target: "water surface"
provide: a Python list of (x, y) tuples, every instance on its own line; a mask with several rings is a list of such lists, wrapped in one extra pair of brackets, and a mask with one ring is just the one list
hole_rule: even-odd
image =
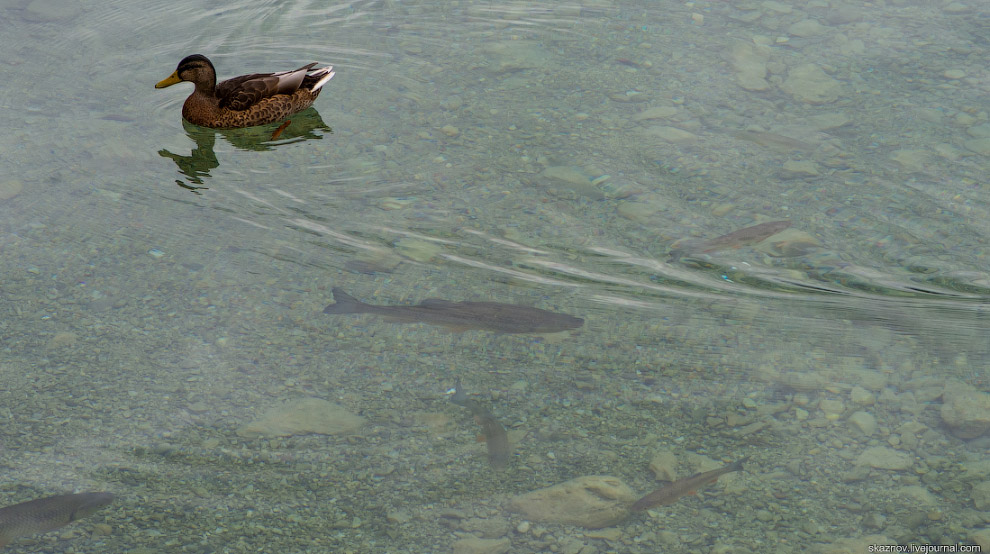
[[(856, 3), (510, 2), (235, 2), (204, 9), (198, 3), (84, 2), (68, 5), (35, 0), (2, 7), (0, 34), (5, 49), (0, 166), (0, 386), (2, 505), (75, 490), (111, 490), (119, 501), (71, 530), (16, 543), (10, 552), (443, 552), (469, 533), (510, 541), (512, 552), (539, 552), (585, 542), (602, 552), (706, 551), (721, 545), (748, 552), (779, 541), (828, 543), (878, 534), (901, 543), (965, 543), (984, 526), (969, 491), (988, 477), (969, 466), (986, 456), (987, 438), (962, 432), (943, 413), (958, 398), (943, 392), (957, 382), (976, 395), (990, 390), (990, 205), (987, 200), (990, 134), (985, 7), (910, 2), (864, 7)], [(658, 450), (676, 454), (681, 476), (695, 472), (694, 454), (726, 462), (751, 456), (732, 488), (715, 486), (659, 512), (631, 516), (612, 534), (589, 538), (581, 528), (544, 522), (517, 533), (522, 518), (503, 509), (507, 497), (584, 475), (614, 475), (642, 494), (658, 487), (648, 465)], [(220, 132), (182, 124), (179, 110), (191, 87), (152, 88), (192, 52), (209, 55), (222, 78), (319, 62), (338, 71), (317, 102), (273, 142), (274, 127)], [(371, 316), (326, 317), (333, 286), (374, 304), (412, 305), (429, 298), (522, 304), (585, 318), (581, 330), (550, 336), (451, 333), (426, 325), (399, 325)], [(274, 407), (307, 397), (323, 398), (365, 418), (357, 434), (248, 438), (236, 431)], [(506, 472), (492, 472), (469, 415), (446, 400), (457, 377), (507, 426), (514, 453)], [(789, 219), (792, 227), (758, 244), (671, 259), (676, 241), (712, 239), (754, 224)], [(909, 456), (904, 471), (856, 465), (862, 452), (878, 445)]]

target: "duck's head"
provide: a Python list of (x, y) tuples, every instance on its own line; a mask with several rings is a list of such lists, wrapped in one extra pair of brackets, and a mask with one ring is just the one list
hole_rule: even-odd
[(215, 68), (208, 58), (199, 54), (195, 54), (186, 57), (180, 61), (176, 69), (170, 76), (156, 84), (155, 88), (164, 88), (183, 81), (188, 81), (194, 83), (198, 88), (203, 87), (211, 89), (215, 86), (216, 80)]

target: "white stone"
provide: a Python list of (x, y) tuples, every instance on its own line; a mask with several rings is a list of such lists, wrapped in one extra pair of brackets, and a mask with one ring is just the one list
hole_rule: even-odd
[(827, 75), (820, 67), (814, 64), (808, 63), (797, 66), (789, 71), (787, 78), (781, 86), (783, 90), (801, 101), (812, 104), (823, 104), (833, 102), (837, 100), (842, 90), (842, 86), (840, 82)]
[(657, 479), (661, 481), (674, 481), (677, 477), (676, 467), (678, 462), (674, 453), (668, 450), (662, 450), (654, 453), (649, 464), (649, 468), (654, 474)]
[(802, 37), (812, 37), (821, 35), (827, 32), (828, 28), (822, 25), (818, 21), (811, 19), (805, 19), (792, 24), (788, 29), (788, 33), (795, 36)]
[(879, 469), (896, 470), (907, 470), (911, 465), (911, 458), (905, 453), (886, 447), (877, 447), (866, 448), (855, 461), (856, 466), (867, 466)]
[(260, 418), (238, 429), (237, 434), (244, 437), (271, 437), (307, 434), (346, 434), (356, 431), (363, 423), (363, 418), (350, 413), (343, 407), (318, 398), (301, 398), (269, 410)]
[(867, 412), (858, 411), (849, 416), (848, 420), (854, 427), (867, 436), (873, 435), (877, 429), (877, 423), (875, 417)]
[(697, 135), (690, 132), (674, 127), (657, 125), (645, 129), (644, 134), (656, 137), (668, 143), (680, 144), (695, 143), (698, 139)]
[(990, 429), (990, 395), (973, 388), (960, 381), (954, 380), (946, 384), (943, 393), (941, 415), (943, 421), (952, 431), (956, 436), (965, 439), (971, 439), (982, 435)]
[(581, 526), (587, 528), (599, 528), (611, 526), (620, 522), (628, 516), (630, 506), (636, 499), (635, 493), (618, 478), (609, 476), (583, 476), (556, 485), (515, 496), (509, 502), (509, 509), (521, 513), (531, 520), (538, 521)]
[(453, 542), (453, 554), (503, 554), (509, 551), (511, 547), (511, 542), (508, 538), (492, 539), (488, 539), (476, 537), (470, 537)]

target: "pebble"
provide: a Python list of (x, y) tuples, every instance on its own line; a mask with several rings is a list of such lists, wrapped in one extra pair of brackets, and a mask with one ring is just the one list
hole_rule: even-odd
[(656, 478), (661, 481), (674, 481), (677, 477), (676, 467), (678, 462), (674, 453), (668, 450), (662, 450), (654, 453), (649, 463), (649, 468), (654, 474)]
[(459, 540), (453, 543), (453, 554), (501, 554), (509, 551), (511, 544), (508, 538), (493, 539), (489, 539), (474, 537)]
[(518, 524), (516, 528), (517, 533), (521, 534), (525, 534), (529, 531), (531, 527), (531, 522), (524, 520)]
[(808, 160), (787, 160), (782, 166), (780, 173), (782, 178), (787, 179), (793, 178), (814, 177), (820, 175), (815, 162)]
[(826, 414), (841, 414), (845, 408), (843, 402), (837, 399), (822, 399), (819, 404), (819, 408)]
[(972, 489), (971, 494), (975, 507), (979, 510), (990, 510), (990, 481), (984, 481), (976, 484)]
[(842, 90), (842, 86), (840, 82), (826, 74), (820, 67), (814, 64), (809, 63), (798, 66), (790, 70), (781, 88), (796, 99), (811, 104), (824, 104), (833, 102), (838, 99)]
[(964, 78), (966, 75), (965, 71), (958, 69), (949, 69), (944, 72), (943, 76), (948, 79), (955, 80)]
[(600, 199), (604, 198), (602, 191), (593, 183), (592, 179), (579, 168), (568, 166), (553, 166), (547, 168), (540, 174), (548, 183), (553, 188), (558, 190), (562, 189), (571, 191), (576, 194), (596, 199)]
[(973, 543), (981, 547), (982, 551), (990, 551), (990, 527), (973, 533), (971, 534), (970, 539)]
[(689, 144), (698, 141), (698, 136), (690, 132), (671, 126), (656, 125), (647, 128), (642, 132), (646, 135), (658, 138), (666, 142), (676, 144)]
[(974, 125), (970, 127), (966, 130), (969, 135), (976, 138), (981, 138), (990, 137), (990, 123), (983, 123), (978, 125)]
[(636, 121), (653, 120), (670, 118), (678, 113), (678, 108), (671, 106), (659, 106), (657, 107), (649, 108), (638, 113), (632, 118)]
[(990, 429), (990, 395), (973, 388), (958, 380), (953, 380), (946, 384), (943, 392), (941, 414), (943, 422), (951, 429), (953, 434), (962, 439), (972, 439), (984, 434)]
[(990, 137), (985, 138), (971, 139), (963, 142), (964, 147), (971, 151), (984, 156), (990, 156)]
[(649, 223), (662, 208), (652, 203), (641, 201), (645, 199), (641, 196), (634, 200), (621, 202), (617, 208), (619, 215), (625, 218), (641, 223)]
[(6, 180), (4, 181), (0, 181), (0, 201), (8, 200), (18, 195), (23, 190), (23, 185), (21, 181), (17, 180)]
[(379, 207), (383, 210), (387, 211), (403, 209), (412, 205), (415, 203), (415, 199), (406, 197), (401, 198), (397, 197), (385, 197), (380, 200)]
[(744, 43), (736, 43), (729, 55), (734, 70), (737, 83), (743, 90), (754, 91), (761, 91), (766, 90), (771, 86), (765, 78), (767, 74), (767, 64), (771, 51), (768, 46)]
[(509, 509), (523, 514), (531, 520), (580, 526), (591, 529), (613, 526), (628, 517), (628, 508), (637, 497), (630, 487), (616, 477), (608, 476), (582, 476), (559, 484), (515, 496), (509, 500)]
[(886, 447), (877, 446), (868, 448), (862, 452), (855, 462), (856, 466), (867, 466), (879, 469), (883, 469), (899, 471), (908, 469), (912, 462), (910, 457), (905, 453)]
[(445, 125), (439, 130), (444, 134), (450, 137), (456, 137), (461, 133), (457, 127), (450, 125)]
[(803, 37), (813, 37), (821, 35), (827, 32), (828, 28), (824, 26), (817, 21), (812, 19), (805, 19), (792, 24), (788, 29), (788, 33), (794, 36)]
[(650, 96), (642, 92), (635, 90), (626, 90), (628, 91), (614, 92), (607, 93), (607, 96), (612, 100), (621, 103), (635, 103), (644, 102), (650, 99)]
[(864, 388), (856, 384), (850, 391), (850, 399), (853, 404), (864, 406), (874, 405), (875, 401), (875, 396), (870, 392)]
[(971, 8), (967, 5), (960, 2), (951, 2), (944, 6), (943, 10), (948, 13), (957, 14), (969, 12)]
[(915, 485), (901, 487), (896, 493), (903, 498), (909, 501), (912, 506), (935, 506), (939, 504), (939, 501), (926, 487)]
[(550, 55), (539, 42), (530, 40), (511, 40), (491, 43), (484, 47), (484, 51), (490, 61), (489, 68), (500, 73), (541, 67), (550, 61)]
[(110, 525), (103, 523), (98, 523), (93, 526), (93, 534), (99, 536), (109, 536), (112, 532), (112, 528)]
[(922, 171), (930, 165), (931, 154), (928, 150), (918, 149), (899, 149), (889, 154), (889, 159), (897, 163), (904, 171), (917, 172)]
[(362, 426), (364, 421), (360, 416), (352, 414), (342, 407), (322, 399), (309, 397), (293, 400), (268, 411), (260, 418), (237, 429), (237, 435), (244, 437), (271, 437), (310, 434), (322, 434), (331, 435), (352, 433)]
[(852, 425), (866, 436), (871, 436), (877, 431), (877, 423), (875, 417), (867, 412), (858, 411), (849, 416), (848, 422)]
[(772, 0), (768, 0), (761, 3), (759, 7), (768, 12), (773, 12), (779, 14), (790, 14), (794, 8), (789, 4), (783, 3)]
[(842, 127), (851, 123), (851, 119), (842, 113), (834, 112), (836, 113), (830, 113), (815, 115), (808, 118), (807, 122), (815, 129), (821, 131), (825, 131)]

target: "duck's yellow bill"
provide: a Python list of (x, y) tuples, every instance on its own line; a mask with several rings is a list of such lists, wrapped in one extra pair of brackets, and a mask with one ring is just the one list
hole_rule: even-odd
[(170, 75), (170, 76), (156, 84), (154, 88), (164, 88), (175, 84), (181, 82), (181, 80), (178, 74), (177, 70)]

